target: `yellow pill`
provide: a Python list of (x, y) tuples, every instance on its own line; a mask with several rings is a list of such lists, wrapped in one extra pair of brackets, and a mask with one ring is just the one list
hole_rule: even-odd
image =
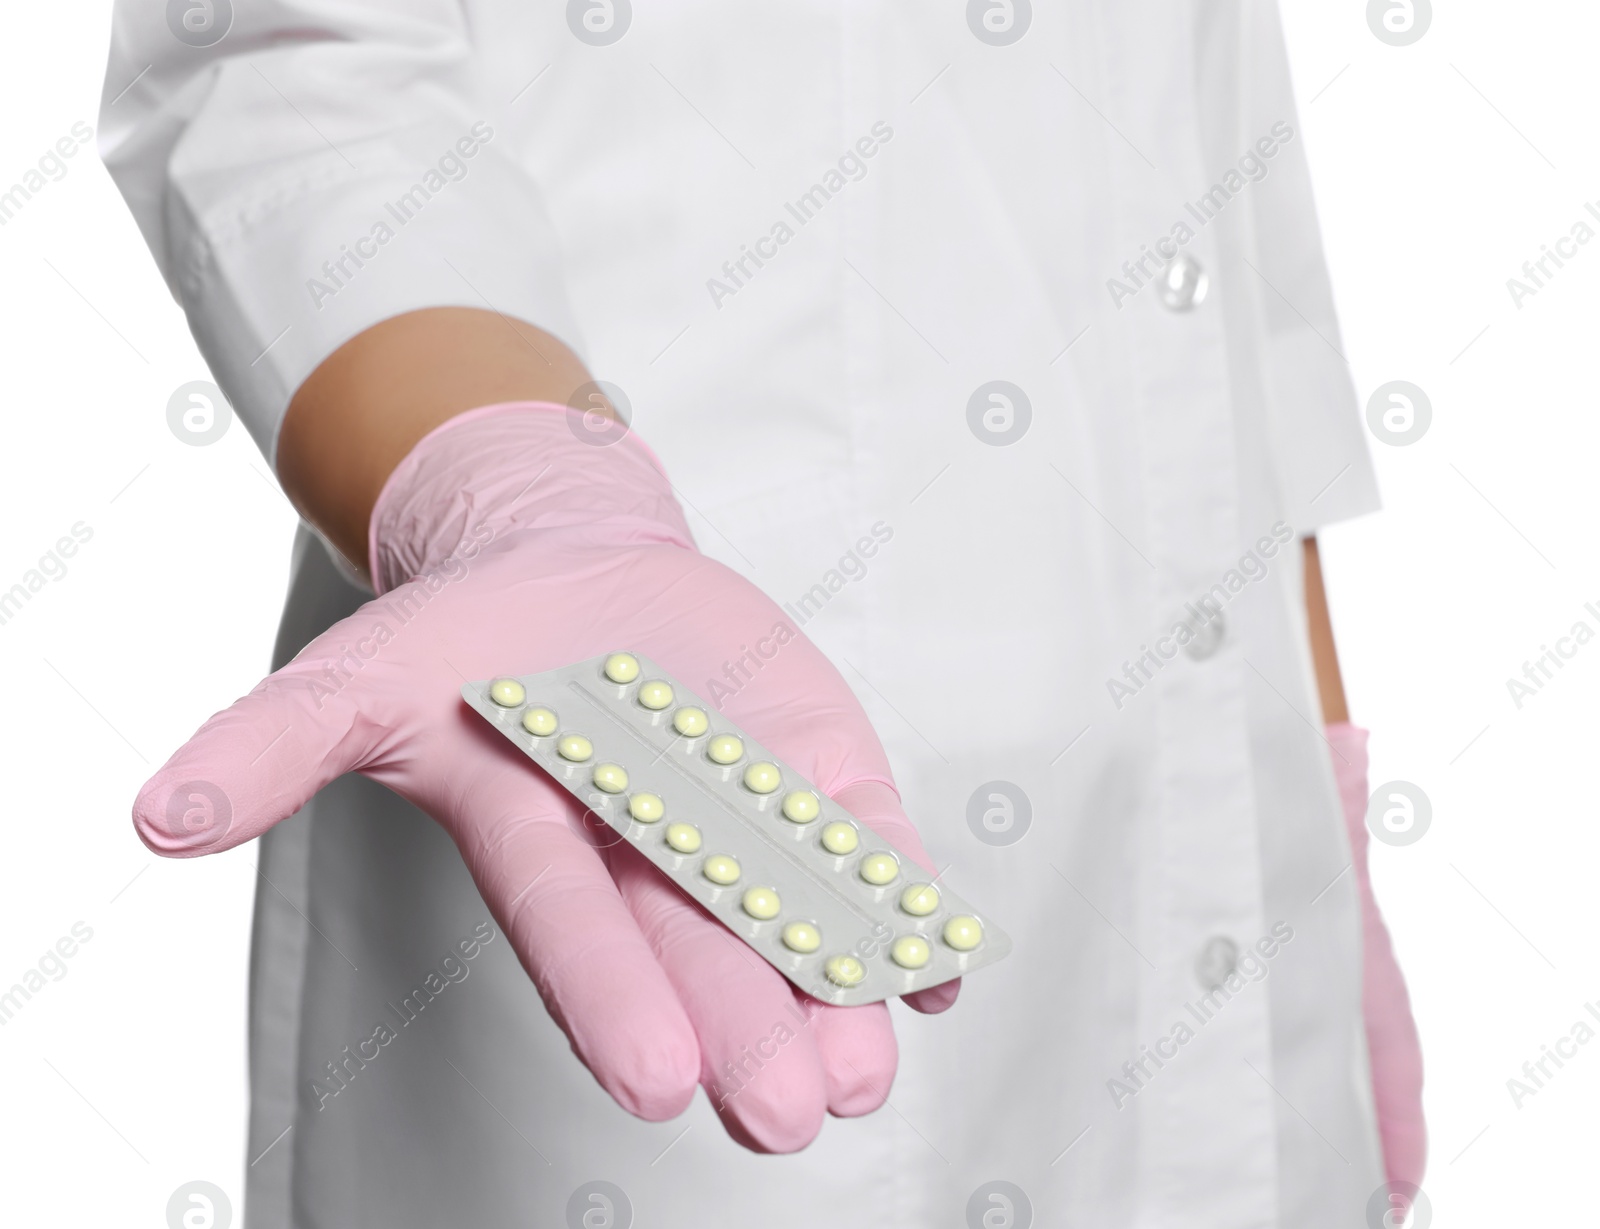
[(914, 916), (925, 916), (934, 912), (939, 907), (940, 897), (938, 889), (931, 883), (909, 885), (903, 892), (900, 899), (900, 906), (903, 911)]
[(898, 875), (898, 862), (891, 854), (881, 852), (868, 855), (861, 861), (859, 875), (865, 882), (878, 886), (890, 884)]
[(581, 735), (573, 734), (562, 737), (557, 744), (558, 754), (564, 759), (575, 762), (585, 762), (593, 755), (593, 749), (590, 740)]
[(673, 715), (673, 728), (684, 737), (698, 737), (706, 733), (709, 724), (707, 714), (701, 709), (691, 706), (681, 708)]
[(825, 848), (836, 855), (842, 855), (854, 852), (859, 845), (859, 835), (855, 827), (847, 822), (835, 821), (825, 826), (821, 835), (821, 841)]
[(639, 661), (630, 653), (620, 652), (611, 654), (605, 661), (604, 672), (607, 678), (616, 683), (625, 684), (633, 681), (640, 673)]
[(814, 793), (804, 790), (795, 790), (786, 795), (782, 805), (782, 812), (786, 818), (793, 822), (802, 824), (814, 821), (820, 813), (820, 802)]
[(658, 821), (664, 816), (664, 802), (659, 796), (649, 793), (638, 793), (631, 796), (629, 802), (629, 813), (635, 820), (645, 823), (653, 823)]
[(707, 750), (707, 755), (713, 762), (723, 765), (733, 764), (743, 756), (743, 741), (736, 736), (724, 734), (712, 739)]
[(836, 985), (847, 988), (857, 985), (865, 978), (866, 970), (861, 961), (854, 956), (846, 955), (835, 955), (827, 960), (824, 967), (825, 976)]
[(774, 793), (781, 783), (781, 776), (776, 766), (767, 762), (757, 762), (748, 766), (743, 775), (743, 783), (753, 792), (764, 795)]
[(701, 848), (702, 839), (698, 828), (689, 823), (677, 822), (668, 825), (665, 834), (665, 838), (670, 847), (680, 853), (689, 854), (697, 852)]
[(925, 939), (917, 935), (905, 935), (896, 940), (891, 949), (891, 957), (897, 965), (909, 969), (919, 969), (927, 965), (931, 957), (931, 947)]
[(617, 794), (626, 790), (628, 782), (628, 774), (620, 765), (607, 763), (596, 766), (593, 775), (593, 784), (599, 789), (610, 794)]
[(741, 903), (743, 910), (751, 917), (760, 920), (770, 920), (778, 915), (781, 908), (779, 896), (774, 890), (764, 887), (753, 887), (744, 892)]
[(975, 918), (969, 915), (955, 915), (948, 920), (943, 929), (942, 936), (945, 943), (952, 948), (959, 951), (970, 951), (978, 946), (983, 937), (981, 923)]
[(726, 886), (737, 882), (741, 873), (741, 869), (736, 859), (727, 855), (713, 855), (706, 860), (703, 869), (705, 877), (715, 883)]
[(810, 954), (819, 949), (821, 940), (820, 933), (815, 925), (801, 920), (787, 924), (781, 934), (783, 943), (791, 950), (801, 954)]
[(503, 707), (516, 707), (524, 702), (526, 695), (523, 685), (515, 679), (503, 678), (490, 683), (489, 696), (494, 703)]
[(638, 701), (644, 707), (653, 711), (663, 710), (670, 706), (675, 698), (671, 686), (664, 681), (656, 680), (642, 684), (638, 693)]
[(526, 709), (522, 717), (523, 728), (532, 735), (546, 737), (555, 733), (558, 728), (558, 718), (551, 709), (540, 707)]

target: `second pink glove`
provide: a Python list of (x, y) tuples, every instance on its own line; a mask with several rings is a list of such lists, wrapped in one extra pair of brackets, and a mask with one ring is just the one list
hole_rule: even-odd
[(1372, 889), (1368, 867), (1369, 834), (1365, 823), (1368, 806), (1368, 731), (1347, 723), (1328, 725), (1326, 734), (1334, 749), (1333, 761), (1350, 839), (1353, 866), (1359, 887), (1363, 932), (1363, 1002), (1375, 1106), (1389, 1183), (1420, 1185), (1426, 1165), (1426, 1130), (1422, 1109), (1422, 1057), (1408, 992)]

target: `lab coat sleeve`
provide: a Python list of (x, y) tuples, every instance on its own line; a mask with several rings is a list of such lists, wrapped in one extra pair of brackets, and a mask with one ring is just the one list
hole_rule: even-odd
[(203, 27), (206, 13), (228, 14), (228, 0), (116, 0), (108, 72), (100, 115), (99, 148), (220, 386), (267, 457), (274, 460), (281, 419), (297, 386), (340, 344), (379, 321), (414, 309), (448, 305), (478, 307), (530, 322), (580, 347), (561, 277), (560, 245), (536, 187), (518, 165), (509, 128), (495, 116), (513, 100), (482, 97), (477, 49), (459, 0), (262, 0), (232, 3), (228, 32), (210, 47), (192, 46), (210, 33), (176, 35), (185, 7)]
[(1263, 356), (1271, 408), (1269, 417), (1291, 522), (1303, 536), (1323, 525), (1378, 509), (1380, 502), (1364, 423), (1334, 307), (1307, 162), (1305, 136), (1296, 110), (1277, 0), (1258, 0), (1249, 6), (1254, 20), (1246, 22), (1244, 128), (1251, 141), (1287, 130), (1292, 132), (1269, 161), (1270, 174), (1253, 188), (1254, 219), (1251, 245), (1266, 325)]

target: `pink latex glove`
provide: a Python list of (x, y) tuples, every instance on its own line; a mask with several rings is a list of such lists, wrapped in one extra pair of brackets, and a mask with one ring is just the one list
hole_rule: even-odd
[[(438, 820), (454, 839), (482, 895), (576, 1054), (624, 1109), (652, 1121), (679, 1115), (703, 1082), (730, 1135), (755, 1151), (796, 1151), (818, 1133), (825, 1114), (864, 1115), (883, 1103), (896, 1070), (897, 1048), (885, 1003), (837, 1009), (803, 995), (600, 823), (461, 701), (464, 680), (540, 672), (623, 648), (645, 653), (682, 680), (727, 680), (725, 664), (744, 660), (749, 679), (721, 705), (727, 717), (790, 763), (855, 816), (932, 869), (915, 831), (902, 811), (883, 748), (843, 678), (770, 599), (734, 572), (698, 553), (660, 463), (638, 439), (614, 424), (596, 436), (560, 405), (521, 403), (480, 408), (449, 421), (422, 440), (390, 477), (372, 515), (370, 554), (378, 597), (313, 641), (290, 663), (203, 726), (142, 789), (133, 808), (138, 833), (155, 852), (180, 857), (221, 851), (258, 836), (340, 775), (354, 770), (382, 783)], [(951, 982), (907, 998), (920, 1011), (944, 1010), (959, 988)]]
[(1368, 867), (1369, 833), (1365, 823), (1369, 800), (1367, 743), (1369, 732), (1346, 722), (1326, 726), (1327, 736), (1335, 751), (1333, 761), (1347, 826), (1360, 895), (1363, 930), (1364, 972), (1363, 1003), (1375, 1104), (1387, 1176), (1391, 1186), (1404, 1182), (1419, 1187), (1425, 1170), (1427, 1144), (1421, 1097), (1423, 1076), (1420, 1045), (1404, 980), (1395, 958), (1390, 938), (1373, 894)]

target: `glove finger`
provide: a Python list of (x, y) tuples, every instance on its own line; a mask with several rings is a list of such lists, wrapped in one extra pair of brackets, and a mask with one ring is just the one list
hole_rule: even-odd
[(812, 1023), (826, 1080), (828, 1112), (837, 1117), (856, 1117), (875, 1111), (886, 1101), (897, 1070), (898, 1047), (887, 1005), (881, 1002), (852, 1007), (837, 1007), (819, 1002), (795, 991), (797, 998), (810, 1002), (815, 1013)]
[(622, 1108), (652, 1122), (674, 1117), (688, 1107), (701, 1072), (700, 1048), (689, 1013), (609, 873), (601, 852), (583, 835), (583, 808), (495, 735), (494, 753), (468, 769), (458, 819), (448, 825), (488, 906), (512, 944), (551, 1015), (567, 1035), (575, 1053)]
[(607, 851), (614, 878), (694, 1024), (701, 1052), (701, 1082), (729, 1135), (746, 1147), (758, 1152), (787, 1153), (804, 1148), (819, 1133), (828, 1103), (827, 1082), (809, 1014), (791, 992), (788, 982), (741, 940), (661, 875), (636, 849), (623, 844)]
[(132, 810), (137, 834), (152, 851), (170, 857), (193, 857), (225, 850), (254, 838), (300, 809), (319, 789), (346, 772), (362, 767), (375, 753), (385, 730), (361, 713), (359, 680), (337, 671), (338, 646), (351, 637), (357, 615), (332, 627), (285, 667), (267, 677), (248, 694), (209, 719), (140, 789)]

